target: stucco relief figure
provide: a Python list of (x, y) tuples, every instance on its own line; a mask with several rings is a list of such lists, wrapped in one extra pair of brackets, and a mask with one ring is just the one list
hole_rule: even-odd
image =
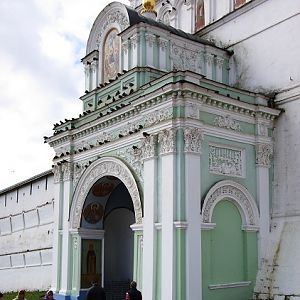
[(119, 71), (120, 41), (120, 39), (118, 35), (118, 31), (116, 29), (112, 29), (108, 34), (105, 41), (104, 47), (103, 68), (103, 81), (106, 82), (110, 79), (114, 79)]
[(204, 4), (204, 0), (197, 0), (196, 9), (196, 26), (195, 31), (197, 31), (204, 27), (205, 25)]

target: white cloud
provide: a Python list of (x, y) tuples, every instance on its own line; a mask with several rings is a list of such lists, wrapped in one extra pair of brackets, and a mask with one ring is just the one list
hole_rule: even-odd
[(103, 7), (112, 1), (86, 0), (13, 0), (0, 0), (0, 128), (1, 140), (0, 161), (1, 165), (0, 188), (1, 189), (51, 168), (53, 151), (48, 145), (43, 144), (43, 135), (51, 135), (53, 124), (62, 119), (77, 116), (81, 110), (81, 102), (78, 98), (82, 94), (84, 87), (83, 70), (79, 60), (85, 55), (85, 47), (92, 24)]

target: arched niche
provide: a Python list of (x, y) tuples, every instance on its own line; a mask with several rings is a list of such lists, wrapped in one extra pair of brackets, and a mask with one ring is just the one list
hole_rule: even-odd
[(121, 180), (127, 189), (131, 197), (133, 204), (136, 224), (142, 224), (142, 208), (139, 190), (134, 178), (130, 170), (123, 162), (118, 159), (111, 157), (106, 157), (98, 160), (91, 164), (84, 173), (79, 181), (74, 193), (70, 213), (70, 229), (76, 229), (80, 228), (81, 218), (83, 206), (86, 198), (90, 190), (93, 186), (101, 177), (106, 176), (113, 176)]
[(202, 208), (202, 223), (212, 223), (212, 217), (214, 208), (218, 203), (224, 199), (228, 200), (234, 203), (237, 207), (241, 215), (242, 219), (243, 229), (254, 229), (258, 230), (259, 226), (259, 214), (257, 206), (252, 196), (246, 188), (242, 185), (236, 182), (229, 180), (225, 180), (219, 182), (212, 187), (207, 194), (204, 200)]

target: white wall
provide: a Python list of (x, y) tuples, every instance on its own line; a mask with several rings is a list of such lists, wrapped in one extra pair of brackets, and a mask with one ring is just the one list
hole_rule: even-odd
[(44, 290), (50, 287), (51, 279), (52, 249), (53, 219), (53, 208), (54, 204), (53, 193), (53, 175), (47, 175), (5, 191), (1, 193), (0, 198), (0, 267), (1, 291), (16, 291), (22, 288), (29, 290)]

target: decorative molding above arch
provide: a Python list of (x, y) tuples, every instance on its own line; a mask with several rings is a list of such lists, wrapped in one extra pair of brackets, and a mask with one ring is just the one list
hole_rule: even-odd
[(126, 187), (131, 197), (133, 204), (135, 214), (135, 218), (136, 224), (142, 224), (142, 208), (139, 190), (134, 178), (130, 170), (123, 162), (118, 159), (112, 157), (100, 158), (102, 159), (97, 160), (88, 167), (81, 177), (74, 193), (70, 213), (70, 228), (75, 229), (80, 227), (81, 216), (84, 203), (89, 192), (93, 185), (101, 178), (105, 176), (112, 176), (116, 177), (121, 180)]
[(258, 209), (256, 203), (254, 199), (247, 189), (242, 185), (236, 182), (229, 180), (225, 180), (219, 182), (212, 187), (207, 194), (204, 201), (202, 209), (202, 223), (211, 223), (214, 208), (219, 202), (225, 198), (235, 203), (240, 212), (242, 219), (243, 225), (243, 229), (249, 230), (254, 228), (258, 229), (259, 225), (259, 214)]
[(87, 43), (86, 54), (88, 54), (94, 50), (98, 50), (99, 45), (103, 42), (103, 36), (107, 33), (109, 29), (114, 27), (121, 31), (125, 30), (130, 24), (130, 20), (126, 6), (117, 2), (113, 2), (108, 5), (100, 12), (95, 21), (91, 30)]

